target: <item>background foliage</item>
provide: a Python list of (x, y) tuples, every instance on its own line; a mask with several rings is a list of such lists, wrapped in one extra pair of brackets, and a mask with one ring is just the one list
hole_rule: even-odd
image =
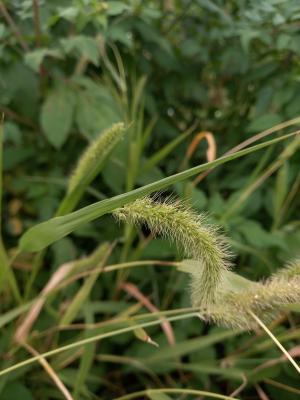
[[(300, 5), (298, 1), (220, 1), (215, 0), (115, 1), (74, 0), (46, 1), (13, 0), (0, 3), (0, 109), (5, 114), (4, 191), (3, 228), (5, 240), (12, 252), (21, 234), (33, 224), (53, 216), (61, 200), (76, 159), (87, 145), (114, 122), (123, 121), (130, 125), (126, 138), (116, 148), (100, 175), (81, 201), (80, 206), (127, 191), (206, 160), (206, 149), (203, 141), (188, 159), (186, 152), (199, 131), (212, 132), (218, 156), (256, 133), (286, 120), (299, 116)], [(149, 329), (149, 334), (161, 347), (156, 350), (129, 334), (118, 336), (86, 348), (69, 360), (65, 355), (54, 358), (51, 364), (77, 399), (109, 398), (148, 387), (180, 387), (203, 388), (228, 395), (246, 378), (248, 383), (240, 397), (256, 399), (262, 389), (273, 399), (295, 399), (298, 376), (285, 361), (260, 366), (281, 356), (270, 341), (260, 334), (249, 336), (206, 325), (196, 320), (173, 323), (176, 345), (171, 349), (159, 327)], [(223, 166), (196, 185), (189, 182), (175, 185), (172, 190), (200, 211), (208, 211), (211, 219), (221, 225), (231, 239), (238, 271), (252, 279), (264, 278), (298, 253), (300, 241), (299, 218), (299, 155), (285, 143)], [(162, 268), (142, 267), (123, 273), (106, 274), (90, 284), (86, 297), (71, 322), (91, 324), (119, 314), (128, 315), (134, 311), (138, 301), (119, 286), (120, 282), (133, 283), (160, 310), (189, 307), (185, 276)], [(164, 239), (151, 240), (149, 232), (120, 227), (111, 217), (105, 216), (53, 245), (28, 294), (27, 301), (36, 296), (61, 263), (89, 254), (102, 241), (117, 241), (109, 261), (113, 263), (145, 259), (173, 260), (182, 258)], [(62, 396), (39, 365), (33, 365), (9, 376), (0, 383), (1, 398), (50, 399)], [(43, 331), (59, 324), (71, 300), (86, 281), (72, 283), (48, 302), (35, 326), (35, 330)], [(299, 334), (299, 318), (294, 313), (274, 323), (274, 331), (289, 348), (295, 348)], [(35, 343), (40, 352), (92, 333), (88, 331), (57, 333)], [(0, 344), (4, 366), (27, 353), (8, 354), (11, 344), (10, 338), (17, 322), (13, 321), (2, 329)], [(18, 282), (27, 287), (33, 259), (29, 255), (15, 265)], [(3, 313), (11, 308), (12, 300), (8, 293), (2, 293), (1, 304)]]

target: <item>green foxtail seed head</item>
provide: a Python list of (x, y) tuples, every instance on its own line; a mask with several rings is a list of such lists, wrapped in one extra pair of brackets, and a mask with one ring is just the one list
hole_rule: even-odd
[[(254, 329), (258, 327), (257, 323), (250, 315), (250, 311), (266, 322), (270, 321), (290, 304), (296, 303), (300, 302), (300, 277), (299, 260), (298, 260), (281, 269), (267, 280), (260, 282), (254, 282), (244, 278), (230, 271), (223, 272), (219, 285), (216, 290), (216, 301), (209, 309), (203, 307), (199, 310), (202, 318), (207, 321), (211, 321), (220, 325), (244, 329)], [(187, 260), (180, 263), (179, 269), (194, 276), (198, 262), (193, 260)]]
[(106, 130), (91, 143), (80, 158), (69, 180), (68, 193), (72, 192), (76, 188), (80, 186), (86, 187), (90, 184), (100, 171), (105, 161), (115, 146), (124, 135), (125, 128), (123, 123), (116, 123)]
[(186, 256), (193, 258), (193, 260), (185, 260), (178, 264), (178, 269), (191, 275), (191, 297), (193, 306), (199, 308), (199, 314), (205, 321), (211, 321), (220, 325), (248, 330), (258, 328), (258, 323), (251, 317), (253, 313), (267, 323), (290, 304), (300, 302), (300, 263), (299, 259), (273, 274), (267, 281), (254, 282), (230, 271), (230, 255), (226, 241), (215, 229), (205, 223), (205, 218), (186, 208), (178, 202), (168, 202), (161, 203), (149, 198), (142, 198), (114, 211), (114, 214), (119, 220), (135, 224), (146, 224), (154, 235), (161, 235), (180, 246)]
[(292, 278), (299, 278), (300, 280), (300, 258), (297, 259), (287, 264), (288, 265), (284, 268), (279, 269), (279, 270), (272, 275), (271, 279), (272, 281), (277, 280), (283, 278), (289, 279)]
[(154, 235), (161, 235), (180, 246), (185, 256), (196, 259), (200, 262), (201, 266), (193, 275), (191, 281), (191, 295), (193, 305), (199, 307), (205, 306), (207, 307), (214, 303), (216, 298), (216, 289), (222, 276), (222, 272), (227, 271), (230, 265), (230, 255), (228, 251), (226, 242), (222, 236), (218, 234), (216, 229), (206, 223), (204, 215), (198, 215), (178, 202), (172, 202), (168, 201), (161, 203), (147, 197), (137, 200), (114, 211), (114, 215), (120, 220), (134, 224), (146, 224)]

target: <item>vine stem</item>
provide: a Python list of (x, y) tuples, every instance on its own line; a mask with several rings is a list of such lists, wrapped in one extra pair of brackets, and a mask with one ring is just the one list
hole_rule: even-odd
[(299, 366), (292, 357), (289, 353), (267, 327), (261, 320), (261, 319), (256, 316), (252, 311), (248, 311), (248, 312), (252, 317), (260, 326), (270, 337), (277, 346), (287, 358), (297, 371), (300, 375), (300, 368)]

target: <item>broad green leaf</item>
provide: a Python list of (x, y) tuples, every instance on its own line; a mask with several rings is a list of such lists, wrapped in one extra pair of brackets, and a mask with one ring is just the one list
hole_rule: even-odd
[(130, 10), (130, 6), (124, 3), (126, 2), (122, 1), (118, 1), (112, 0), (107, 3), (108, 8), (106, 12), (107, 12), (108, 15), (114, 16), (120, 14), (125, 11)]
[(19, 127), (19, 126), (12, 122), (5, 122), (5, 131), (4, 142), (11, 142), (15, 144), (16, 145), (20, 145), (22, 142), (22, 133)]
[(281, 236), (275, 233), (277, 232), (272, 233), (268, 232), (262, 227), (260, 223), (252, 220), (247, 220), (245, 219), (239, 228), (239, 232), (243, 234), (246, 239), (248, 243), (259, 249), (269, 248), (274, 246), (279, 247), (285, 250), (286, 248)]
[(145, 196), (156, 191), (164, 189), (169, 186), (224, 163), (251, 153), (279, 142), (296, 134), (292, 133), (281, 137), (265, 142), (240, 151), (230, 155), (222, 157), (210, 162), (191, 168), (187, 170), (165, 178), (128, 192), (93, 204), (74, 212), (61, 217), (56, 217), (35, 226), (28, 230), (21, 238), (19, 244), (19, 249), (23, 251), (39, 251), (72, 232), (84, 224), (100, 217), (105, 214), (109, 213), (115, 209), (133, 201), (138, 198)]
[(63, 144), (67, 138), (72, 126), (74, 107), (74, 94), (66, 85), (61, 84), (55, 88), (48, 96), (42, 107), (41, 116), (41, 124), (45, 135), (50, 143), (55, 147), (59, 149)]
[(69, 6), (67, 7), (61, 8), (59, 12), (59, 17), (66, 19), (67, 21), (74, 22), (79, 14), (80, 13), (80, 9), (79, 6)]
[(207, 0), (196, 0), (199, 5), (201, 6), (205, 9), (213, 13), (215, 13), (217, 14), (223, 19), (227, 22), (231, 22), (231, 18), (230, 14), (225, 11), (224, 7), (218, 6), (215, 1)]
[(25, 56), (25, 63), (31, 68), (35, 71), (38, 72), (39, 68), (43, 61), (45, 57), (63, 58), (63, 56), (61, 52), (57, 49), (42, 48), (27, 53)]
[(87, 60), (91, 61), (94, 65), (99, 66), (99, 46), (95, 38), (83, 35), (79, 35), (75, 36), (65, 39), (61, 39), (61, 43), (64, 50), (67, 54), (75, 50), (80, 55), (84, 56)]
[(106, 88), (99, 84), (94, 84), (84, 88), (80, 88), (77, 93), (76, 102), (76, 108), (75, 119), (80, 132), (89, 137), (92, 138), (96, 137), (100, 132), (109, 127), (114, 123), (119, 122), (122, 120), (121, 114), (116, 103)]
[(0, 63), (0, 106), (7, 105), (13, 101), (13, 108), (27, 118), (35, 118), (39, 99), (38, 80), (38, 75), (24, 63), (16, 60), (15, 62), (11, 62), (9, 68), (5, 69), (2, 68)]
[(25, 400), (34, 400), (34, 398), (31, 392), (24, 385), (17, 381), (12, 381), (7, 384), (4, 389), (1, 395), (1, 399), (4, 400), (20, 399)]

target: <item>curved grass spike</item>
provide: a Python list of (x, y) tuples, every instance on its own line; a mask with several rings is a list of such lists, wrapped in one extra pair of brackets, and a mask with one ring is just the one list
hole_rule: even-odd
[(119, 220), (138, 225), (146, 224), (154, 235), (161, 235), (180, 246), (184, 255), (194, 259), (178, 262), (178, 269), (191, 275), (191, 299), (193, 307), (199, 308), (201, 318), (218, 324), (241, 329), (254, 329), (258, 327), (257, 321), (250, 315), (255, 315), (263, 321), (269, 322), (280, 312), (284, 310), (289, 304), (300, 302), (300, 259), (273, 274), (267, 281), (254, 282), (230, 271), (230, 254), (226, 240), (218, 233), (217, 229), (206, 223), (204, 215), (198, 215), (178, 202), (159, 202), (147, 197), (133, 202), (115, 210), (113, 214)]
[[(278, 314), (286, 309), (288, 305), (300, 302), (300, 263), (297, 259), (296, 261), (279, 270), (268, 279), (264, 281), (256, 282), (249, 280), (230, 271), (224, 271), (215, 295), (216, 300), (212, 307), (199, 309), (202, 318), (207, 321), (211, 321), (219, 325), (249, 330), (258, 328), (257, 322), (249, 315), (253, 313), (263, 321), (268, 322), (275, 318)], [(179, 264), (179, 270), (190, 273), (194, 281), (197, 272), (201, 266), (196, 260), (186, 260)]]
[(216, 228), (206, 224), (204, 215), (198, 215), (178, 202), (172, 202), (168, 201), (160, 203), (147, 197), (139, 199), (118, 209), (113, 212), (114, 216), (119, 220), (135, 224), (146, 224), (154, 235), (161, 235), (180, 246), (185, 256), (199, 260), (201, 266), (193, 276), (191, 285), (192, 291), (192, 301), (195, 306), (204, 307), (208, 307), (216, 301), (216, 290), (220, 282), (223, 273), (228, 270), (230, 263), (230, 255), (227, 249), (227, 245), (223, 237), (217, 233)]

